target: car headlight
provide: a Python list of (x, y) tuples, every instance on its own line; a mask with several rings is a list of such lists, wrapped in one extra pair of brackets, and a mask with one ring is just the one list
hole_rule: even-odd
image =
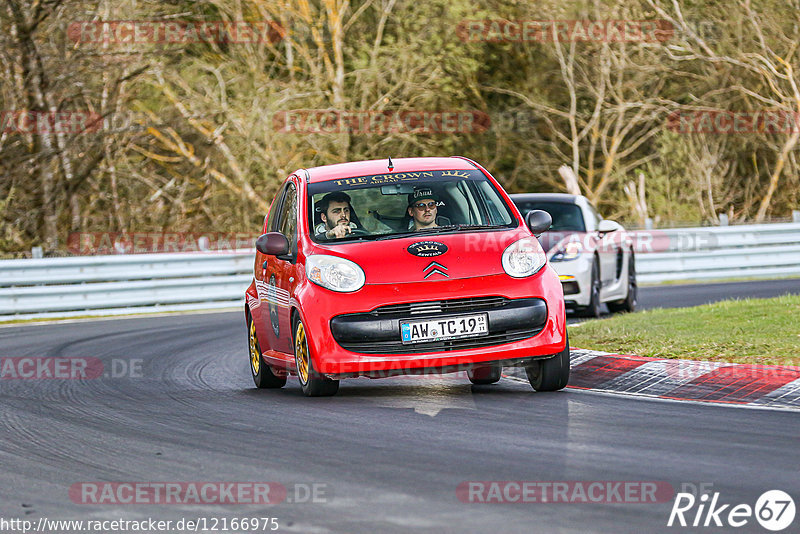
[(576, 259), (579, 257), (583, 250), (583, 245), (577, 241), (571, 241), (562, 248), (557, 251), (551, 258), (551, 261), (568, 261)]
[(503, 253), (502, 258), (502, 264), (506, 273), (512, 277), (519, 278), (530, 276), (539, 271), (546, 263), (546, 256), (539, 243), (535, 237), (528, 237), (519, 240), (508, 246)]
[(305, 266), (307, 278), (317, 284), (328, 289), (339, 292), (353, 292), (361, 288), (365, 283), (365, 274), (362, 268), (354, 262), (340, 257), (319, 254), (307, 256)]

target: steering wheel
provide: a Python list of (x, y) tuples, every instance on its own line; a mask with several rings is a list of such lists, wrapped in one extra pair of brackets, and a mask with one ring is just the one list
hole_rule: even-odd
[(372, 235), (371, 234), (371, 233), (365, 230), (358, 228), (354, 229), (351, 229), (351, 230), (349, 235), (356, 236)]

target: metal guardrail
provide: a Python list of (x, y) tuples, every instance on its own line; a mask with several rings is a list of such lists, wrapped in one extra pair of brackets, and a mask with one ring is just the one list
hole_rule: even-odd
[(242, 306), (244, 292), (252, 277), (254, 249), (226, 253), (143, 254), (12, 260), (0, 261), (0, 319), (17, 319), (76, 316), (83, 315), (114, 315), (143, 312), (228, 308)]
[[(252, 276), (254, 250), (243, 250), (227, 253), (145, 254), (14, 260), (0, 261), (0, 320), (87, 315), (112, 315), (143, 312), (242, 307), (243, 293)], [(638, 279), (644, 283), (674, 281), (800, 275), (800, 223), (651, 230), (636, 233)]]
[(653, 253), (639, 253), (636, 261), (637, 277), (641, 283), (651, 283), (688, 280), (718, 280), (734, 278), (752, 278), (800, 275), (800, 223), (773, 224), (690, 228), (645, 231), (646, 238), (656, 245)]

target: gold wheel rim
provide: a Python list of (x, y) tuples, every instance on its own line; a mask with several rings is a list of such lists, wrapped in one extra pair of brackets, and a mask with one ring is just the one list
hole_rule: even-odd
[(300, 381), (305, 385), (308, 381), (309, 371), (309, 358), (308, 347), (304, 327), (302, 322), (298, 322), (295, 338), (295, 354), (297, 370)]
[(251, 369), (254, 375), (258, 375), (261, 363), (261, 356), (256, 337), (256, 331), (254, 322), (251, 319), (249, 335), (249, 341), (250, 357)]

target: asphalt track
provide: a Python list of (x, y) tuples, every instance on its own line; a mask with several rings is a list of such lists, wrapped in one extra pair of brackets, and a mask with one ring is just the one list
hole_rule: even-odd
[[(0, 328), (2, 356), (80, 357), (101, 359), (106, 371), (139, 361), (142, 372), (122, 377), (104, 376), (89, 380), (0, 380), (0, 519), (97, 519), (277, 517), (281, 532), (643, 532), (720, 531), (724, 529), (666, 527), (673, 502), (596, 504), (574, 503), (468, 503), (458, 499), (456, 489), (466, 481), (664, 481), (679, 491), (683, 485), (711, 484), (721, 503), (754, 505), (759, 495), (772, 488), (787, 491), (800, 505), (800, 426), (797, 413), (633, 398), (570, 389), (554, 393), (536, 393), (526, 384), (506, 378), (494, 386), (474, 387), (462, 376), (345, 381), (334, 399), (304, 399), (294, 378), (280, 391), (255, 390), (248, 372), (245, 325), (239, 313), (220, 313)], [(229, 481), (277, 482), (291, 489), (296, 485), (322, 484), (326, 495), (315, 503), (284, 502), (274, 505), (89, 505), (73, 503), (68, 492), (73, 484), (94, 481), (132, 482)], [(752, 519), (736, 532), (767, 532)], [(797, 532), (798, 518), (786, 532)], [(647, 306), (649, 288), (644, 288), (643, 301)]]
[[(716, 283), (668, 284), (639, 287), (638, 309), (669, 308), (691, 307), (729, 299), (762, 298), (772, 298), (787, 294), (800, 294), (800, 277), (789, 279), (761, 280)], [(576, 318), (570, 313), (570, 324), (577, 322)], [(604, 315), (608, 317), (608, 311), (604, 304), (602, 308)]]
[(741, 299), (748, 298), (770, 298), (788, 294), (800, 294), (800, 278), (787, 279), (700, 284), (665, 285), (649, 286), (640, 288), (640, 309), (687, 307), (695, 306), (735, 298)]

